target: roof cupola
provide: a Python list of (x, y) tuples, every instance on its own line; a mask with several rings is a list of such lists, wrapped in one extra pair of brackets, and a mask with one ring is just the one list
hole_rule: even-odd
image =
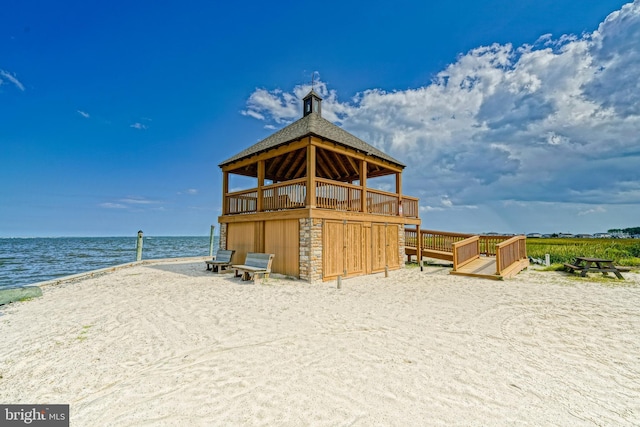
[(313, 112), (317, 113), (321, 116), (321, 104), (322, 98), (312, 89), (303, 99), (303, 117), (305, 117)]

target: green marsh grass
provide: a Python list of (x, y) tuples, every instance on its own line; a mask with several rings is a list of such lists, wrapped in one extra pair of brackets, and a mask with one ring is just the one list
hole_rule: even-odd
[(636, 267), (640, 267), (640, 240), (636, 239), (589, 239), (567, 238), (527, 238), (527, 255), (534, 258), (544, 259), (546, 254), (550, 254), (550, 260), (552, 264), (560, 264), (573, 262), (576, 256), (599, 258), (612, 259), (616, 265)]

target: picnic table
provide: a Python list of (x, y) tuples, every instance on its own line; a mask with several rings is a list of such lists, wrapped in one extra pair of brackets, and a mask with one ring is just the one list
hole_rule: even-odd
[(576, 257), (574, 264), (563, 264), (566, 268), (572, 271), (580, 271), (582, 277), (586, 277), (587, 272), (599, 272), (606, 276), (610, 272), (614, 273), (618, 279), (624, 279), (620, 271), (629, 271), (629, 269), (617, 267), (613, 264), (613, 260), (584, 257)]

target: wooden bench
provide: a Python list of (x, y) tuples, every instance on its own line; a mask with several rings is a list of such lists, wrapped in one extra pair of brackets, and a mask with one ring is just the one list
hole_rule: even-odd
[(564, 266), (566, 270), (577, 271), (582, 271), (582, 268), (578, 266), (572, 264), (566, 263), (564, 263)]
[(209, 260), (205, 261), (208, 270), (215, 272), (221, 273), (225, 268), (230, 266), (232, 257), (236, 250), (218, 250), (216, 256), (213, 260)]
[(235, 270), (235, 277), (240, 277), (239, 271), (243, 272), (242, 277), (242, 281), (253, 280), (255, 284), (259, 284), (262, 276), (268, 278), (271, 271), (271, 267), (274, 254), (254, 253), (247, 253), (244, 264), (240, 265), (232, 265), (231, 268)]

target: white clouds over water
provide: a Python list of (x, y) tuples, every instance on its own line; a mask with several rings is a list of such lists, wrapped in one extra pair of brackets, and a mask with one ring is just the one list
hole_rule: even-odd
[[(423, 87), (393, 92), (371, 89), (358, 94), (349, 101), (340, 101), (336, 93), (320, 81), (314, 89), (323, 96), (323, 116), (407, 164), (403, 184), (405, 193), (420, 197), (422, 206), (447, 210), (457, 206), (498, 205), (506, 201), (567, 204), (575, 216), (579, 212), (602, 214), (608, 211), (601, 204), (640, 205), (640, 18), (640, 0), (638, 0), (609, 15), (594, 32), (577, 36), (569, 35), (555, 38), (545, 34), (531, 46), (495, 45), (479, 47), (461, 55)], [(309, 91), (309, 85), (295, 87), (292, 92), (258, 89), (249, 98), (244, 114), (272, 123), (286, 124), (300, 117), (300, 99)]]

